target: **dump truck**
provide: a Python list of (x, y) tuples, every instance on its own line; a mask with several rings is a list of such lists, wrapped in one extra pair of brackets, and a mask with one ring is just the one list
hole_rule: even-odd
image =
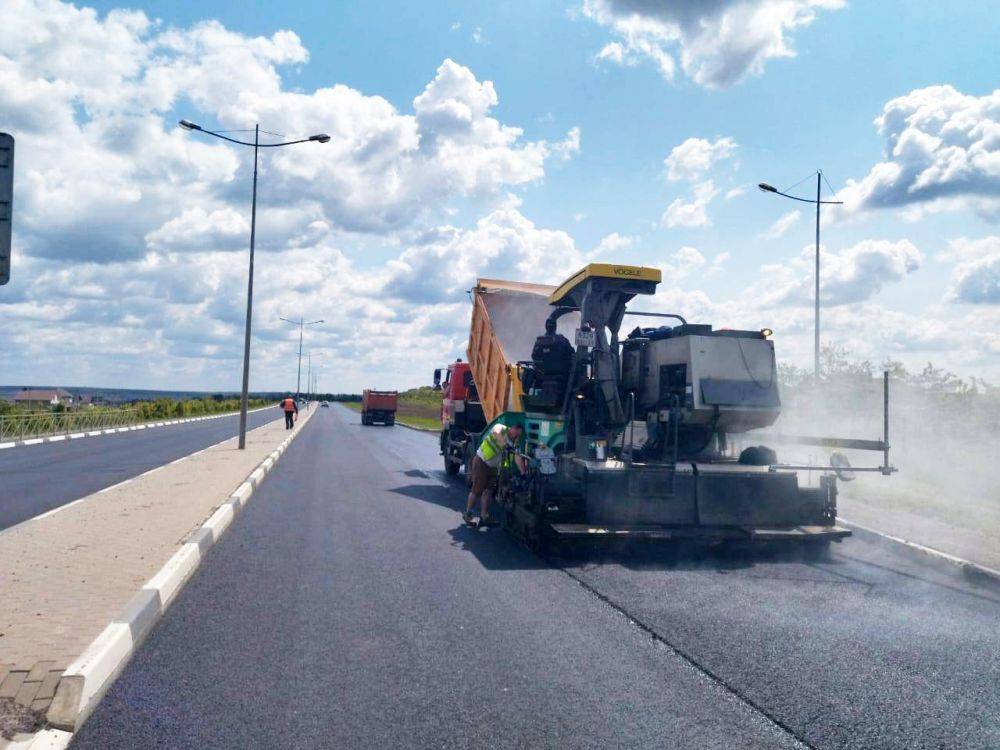
[[(708, 324), (691, 324), (679, 314), (629, 310), (632, 299), (654, 294), (662, 276), (659, 269), (593, 262), (558, 286), (480, 278), (474, 289), (467, 362), (450, 366), (446, 382), (450, 388), (461, 378), (461, 387), (444, 393), (453, 406), (442, 408), (442, 452), (449, 475), (468, 465), (482, 434), (496, 424), (522, 424), (525, 435), (517, 449), (528, 461), (524, 476), (508, 461), (500, 469), (496, 499), (504, 529), (535, 549), (563, 540), (626, 538), (802, 542), (818, 550), (851, 534), (837, 523), (837, 479), (852, 479), (854, 470), (893, 473), (888, 457), (888, 418), (883, 440), (800, 437), (799, 444), (882, 451), (882, 466), (852, 469), (842, 454), (834, 454), (829, 464), (804, 466), (781, 465), (774, 449), (765, 445), (733, 446), (753, 431), (772, 426), (779, 418), (781, 405), (771, 330), (719, 330)], [(669, 321), (670, 325), (624, 327), (627, 315)], [(474, 402), (475, 418), (462, 423), (454, 417), (456, 400), (464, 411)], [(801, 486), (798, 471), (819, 472), (818, 486)]]
[(485, 418), (469, 364), (460, 359), (446, 367), (434, 369), (433, 388), (442, 391), (441, 428), (439, 435), (440, 450), (444, 460), (444, 469), (447, 475), (457, 475), (464, 465), (468, 478), (477, 445), (476, 438), (486, 425)]
[(385, 425), (390, 426), (394, 425), (398, 401), (398, 391), (389, 391), (365, 389), (362, 396), (361, 424), (366, 425), (372, 425), (380, 422)]

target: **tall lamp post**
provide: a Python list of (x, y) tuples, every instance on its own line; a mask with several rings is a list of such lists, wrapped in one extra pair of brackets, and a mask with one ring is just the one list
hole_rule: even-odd
[(208, 130), (188, 120), (180, 120), (179, 125), (185, 130), (202, 132), (235, 144), (254, 147), (254, 162), (251, 219), (250, 247), (248, 281), (247, 309), (246, 316), (239, 433), (238, 449), (245, 449), (248, 401), (249, 368), (251, 333), (254, 259), (258, 169), (258, 153), (260, 148), (273, 148), (308, 142), (328, 143), (330, 136), (325, 134), (318, 134), (302, 139), (273, 143), (260, 143), (259, 138), (260, 131), (259, 124), (255, 125), (255, 137), (253, 142), (244, 141), (226, 136), (219, 132)]
[(816, 199), (812, 200), (791, 195), (786, 192), (778, 190), (770, 184), (762, 183), (758, 185), (759, 189), (764, 192), (774, 193), (793, 200), (815, 204), (816, 208), (815, 241), (815, 317), (814, 340), (814, 377), (818, 380), (820, 372), (820, 206), (824, 204), (842, 204), (842, 201), (830, 200), (821, 200), (821, 188), (823, 179), (822, 170), (816, 170)]
[[(314, 380), (315, 374), (312, 367), (312, 362), (313, 354), (311, 351), (307, 353), (308, 362), (307, 377), (307, 386), (308, 392), (312, 398), (315, 398), (315, 384)], [(321, 353), (316, 353), (317, 358), (321, 357)]]
[(323, 319), (307, 322), (303, 319), (297, 320), (298, 321), (279, 317), (280, 320), (294, 324), (299, 326), (300, 330), (298, 357), (297, 386), (296, 391), (296, 400), (298, 400), (301, 392), (301, 364), (302, 356), (303, 334), (305, 325), (313, 325), (325, 322)]

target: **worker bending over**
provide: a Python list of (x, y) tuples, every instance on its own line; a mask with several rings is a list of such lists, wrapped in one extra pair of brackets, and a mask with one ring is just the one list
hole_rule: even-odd
[[(463, 519), (467, 524), (473, 521), (473, 510), (478, 499), (481, 504), (479, 526), (487, 526), (495, 523), (489, 514), (489, 505), (496, 487), (499, 466), (504, 459), (504, 449), (509, 446), (516, 447), (523, 432), (523, 427), (519, 424), (508, 426), (496, 423), (483, 439), (477, 451), (471, 467), (471, 486)], [(523, 475), (525, 469), (522, 457), (514, 455), (514, 462)]]
[(295, 399), (288, 393), (281, 403), (281, 407), (284, 413), (285, 419), (285, 429), (293, 429), (295, 417), (298, 413), (298, 408)]

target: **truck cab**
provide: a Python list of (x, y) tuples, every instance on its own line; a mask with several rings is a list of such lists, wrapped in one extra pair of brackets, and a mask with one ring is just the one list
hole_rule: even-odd
[(486, 422), (473, 379), (470, 364), (459, 359), (445, 367), (434, 370), (434, 388), (442, 391), (440, 447), (446, 473), (454, 476), (464, 464), (468, 468), (474, 455), (478, 436), (485, 427)]

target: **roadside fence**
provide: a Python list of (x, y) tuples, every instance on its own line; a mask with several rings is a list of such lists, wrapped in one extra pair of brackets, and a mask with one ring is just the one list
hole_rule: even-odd
[(143, 421), (137, 408), (116, 408), (114, 409), (91, 409), (76, 411), (54, 412), (34, 412), (0, 415), (0, 442), (28, 439), (38, 437), (91, 431), (129, 426)]

